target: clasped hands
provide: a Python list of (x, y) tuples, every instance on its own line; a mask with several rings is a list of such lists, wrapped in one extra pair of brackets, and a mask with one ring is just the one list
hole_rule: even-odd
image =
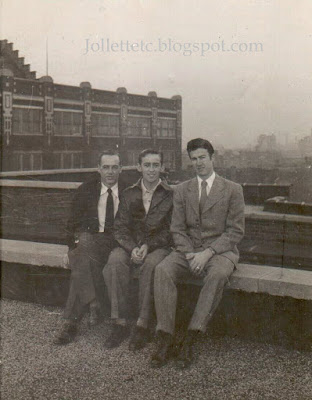
[(195, 275), (199, 277), (203, 275), (203, 272), (205, 267), (208, 262), (212, 257), (214, 255), (213, 251), (209, 248), (206, 249), (200, 252), (195, 253), (195, 252), (186, 253), (185, 256), (188, 261), (191, 272)]
[(131, 255), (131, 260), (133, 263), (138, 265), (143, 263), (146, 256), (148, 252), (148, 245), (146, 244), (144, 244), (140, 247), (136, 247), (132, 250)]

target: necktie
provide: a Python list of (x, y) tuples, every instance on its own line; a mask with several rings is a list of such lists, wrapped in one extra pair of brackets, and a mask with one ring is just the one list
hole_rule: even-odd
[(108, 188), (107, 193), (108, 193), (106, 205), (105, 227), (104, 231), (107, 232), (111, 232), (114, 224), (114, 206), (112, 192), (111, 188)]
[(200, 198), (199, 207), (200, 214), (201, 214), (204, 208), (205, 202), (206, 202), (208, 197), (207, 194), (207, 183), (204, 179), (201, 184), (201, 194)]

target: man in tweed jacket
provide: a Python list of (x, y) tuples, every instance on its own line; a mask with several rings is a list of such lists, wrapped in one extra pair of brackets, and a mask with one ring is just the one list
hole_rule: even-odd
[(190, 141), (186, 147), (196, 173), (197, 177), (183, 183), (176, 187), (174, 195), (174, 206), (172, 218), (171, 229), (175, 246), (175, 250), (158, 265), (155, 270), (154, 291), (157, 320), (157, 328), (159, 339), (158, 349), (152, 358), (151, 365), (156, 368), (162, 366), (167, 361), (174, 334), (177, 299), (177, 283), (192, 278), (198, 278), (203, 280), (203, 284), (194, 313), (188, 327), (177, 361), (177, 367), (182, 368), (189, 366), (192, 360), (192, 348), (196, 338), (200, 332), (205, 332), (208, 322), (215, 311), (222, 297), (223, 289), (238, 262), (239, 256), (237, 246), (244, 234), (244, 203), (242, 187), (215, 174), (213, 167), (213, 147), (209, 141), (198, 138)]

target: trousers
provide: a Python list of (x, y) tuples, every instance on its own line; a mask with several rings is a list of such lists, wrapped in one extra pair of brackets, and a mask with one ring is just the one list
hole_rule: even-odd
[(116, 245), (112, 235), (105, 233), (98, 233), (92, 234), (85, 232), (80, 234), (78, 246), (69, 252), (69, 265), (71, 272), (69, 292), (65, 308), (64, 315), (64, 319), (78, 319), (82, 316), (87, 305), (96, 299), (101, 306), (104, 302), (105, 285), (104, 282), (102, 272), (111, 251)]
[[(118, 247), (113, 250), (109, 257), (107, 264), (104, 269), (103, 273), (108, 292), (109, 297), (111, 304), (111, 319), (126, 319), (128, 316), (128, 300), (130, 279), (132, 266), (131, 265), (130, 255), (122, 248)], [(154, 268), (171, 252), (167, 249), (157, 249), (147, 255), (143, 264), (138, 266), (139, 270), (139, 320), (142, 327), (147, 328), (153, 305), (153, 288)]]
[[(157, 318), (157, 325), (156, 330), (160, 330), (174, 335), (177, 301), (177, 283), (181, 283), (195, 277), (189, 269), (188, 262), (183, 254), (179, 252), (174, 251), (155, 268), (154, 287), (155, 306)], [(198, 330), (205, 333), (209, 321), (221, 300), (224, 287), (228, 280), (234, 269), (234, 264), (227, 258), (221, 255), (214, 255), (209, 261), (205, 267), (203, 281), (203, 286), (200, 292), (198, 300), (188, 328), (192, 330)]]

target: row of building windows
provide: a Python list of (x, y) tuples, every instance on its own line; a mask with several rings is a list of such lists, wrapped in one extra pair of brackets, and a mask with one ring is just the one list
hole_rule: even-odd
[[(43, 115), (43, 111), (39, 109), (13, 108), (13, 124), (12, 128), (13, 134), (22, 135), (42, 135)], [(54, 135), (59, 136), (83, 136), (83, 114), (80, 112), (54, 111)], [(119, 136), (120, 127), (119, 124), (119, 115), (97, 114), (91, 114), (91, 135), (95, 137), (108, 136)], [(151, 118), (129, 116), (127, 120), (127, 128), (126, 135), (130, 137), (151, 137)], [(157, 137), (168, 138), (174, 138), (176, 130), (176, 123), (175, 119), (158, 118), (157, 123)]]
[(119, 116), (117, 115), (94, 114), (93, 114), (91, 116), (91, 135), (99, 137), (100, 136), (119, 136)]
[(82, 127), (83, 122), (82, 117), (82, 113), (71, 112), (55, 111), (54, 114), (54, 134), (58, 136), (66, 135), (67, 136), (82, 136), (83, 132)]
[(14, 108), (13, 111), (12, 125), (13, 133), (18, 135), (24, 134), (41, 135), (42, 133), (43, 111), (39, 109), (30, 109)]
[(13, 170), (19, 171), (32, 170), (41, 170), (43, 169), (42, 158), (42, 153), (40, 152), (15, 152), (13, 155)]
[[(19, 171), (38, 170), (43, 170), (43, 153), (39, 151), (28, 152), (24, 151), (17, 151), (13, 153), (13, 170)], [(53, 169), (76, 169), (83, 168), (83, 152), (77, 151), (57, 151), (53, 153), (54, 163)], [(164, 163), (166, 168), (171, 169), (175, 169), (175, 152), (172, 150), (163, 150), (164, 158)], [(138, 157), (140, 152), (139, 150), (132, 150), (127, 152), (127, 161), (124, 162), (124, 165), (136, 165), (138, 161)]]

